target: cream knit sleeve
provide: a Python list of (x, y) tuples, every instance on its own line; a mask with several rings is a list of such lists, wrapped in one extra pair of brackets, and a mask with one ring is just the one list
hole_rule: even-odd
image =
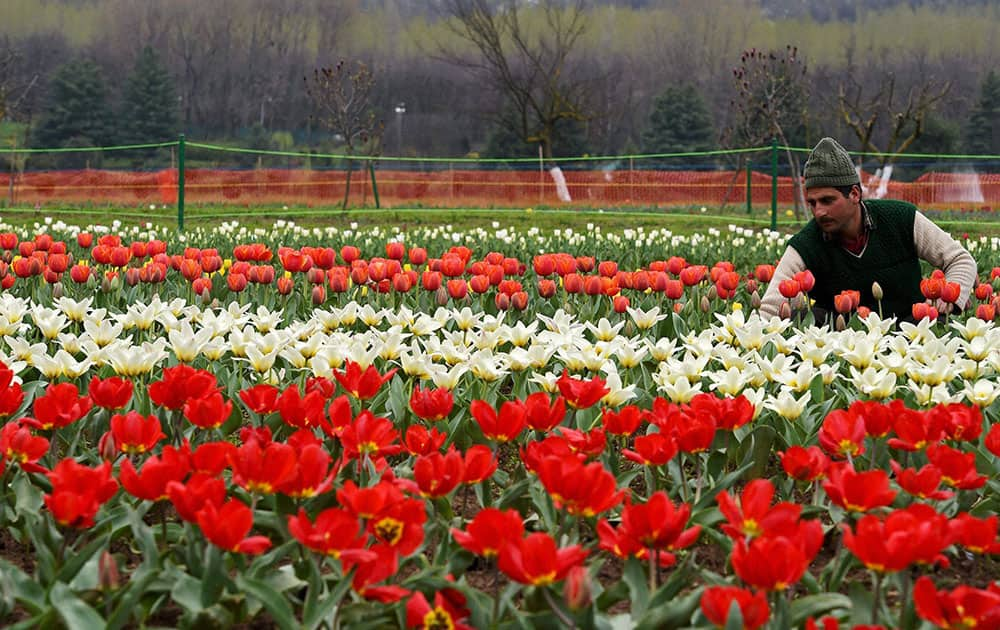
[(780, 305), (787, 300), (780, 294), (779, 287), (781, 281), (791, 279), (796, 273), (806, 270), (806, 266), (800, 254), (793, 247), (788, 246), (775, 269), (773, 276), (762, 299), (759, 311), (763, 317), (768, 318), (778, 315)]
[(965, 308), (977, 277), (977, 264), (969, 252), (946, 232), (921, 213), (917, 211), (914, 222), (914, 239), (917, 255), (924, 260), (943, 271), (947, 281), (960, 283), (962, 289), (957, 304), (960, 308)]

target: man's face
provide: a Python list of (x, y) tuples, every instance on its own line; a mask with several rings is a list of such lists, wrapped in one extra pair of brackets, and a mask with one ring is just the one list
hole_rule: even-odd
[(856, 185), (846, 197), (836, 188), (828, 187), (811, 188), (806, 190), (806, 201), (818, 225), (825, 233), (833, 235), (855, 237), (860, 229), (860, 194)]

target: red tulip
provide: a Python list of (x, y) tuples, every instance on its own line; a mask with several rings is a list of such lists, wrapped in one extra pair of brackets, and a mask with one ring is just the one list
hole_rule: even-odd
[(43, 395), (36, 397), (33, 404), (33, 417), (21, 419), (23, 423), (33, 427), (45, 430), (61, 428), (75, 422), (87, 414), (92, 406), (91, 399), (87, 396), (80, 397), (76, 385), (67, 382), (47, 385)]
[(433, 452), (439, 452), (444, 443), (447, 438), (447, 434), (439, 431), (433, 426), (429, 432), (423, 425), (418, 424), (414, 424), (406, 429), (403, 441), (403, 445), (406, 451), (415, 456), (420, 456), (427, 455)]
[(864, 452), (865, 424), (864, 419), (857, 415), (850, 414), (843, 410), (834, 410), (829, 413), (824, 420), (819, 432), (818, 439), (820, 445), (830, 456), (842, 458), (849, 456), (856, 456)]
[(951, 629), (964, 628), (1000, 628), (1000, 592), (994, 587), (987, 589), (978, 589), (963, 585), (957, 587), (950, 591), (943, 590), (938, 591), (929, 577), (923, 576), (916, 581), (913, 592), (913, 598), (917, 613), (920, 617), (941, 628)]
[(570, 377), (566, 369), (557, 381), (560, 392), (570, 406), (576, 409), (586, 409), (600, 401), (611, 390), (606, 385), (605, 380), (600, 377), (595, 377), (589, 380), (583, 380)]
[(488, 403), (481, 400), (473, 400), (470, 404), (470, 412), (477, 422), (487, 440), (503, 443), (516, 439), (527, 425), (527, 410), (525, 404), (518, 400), (504, 401), (499, 408), (499, 412)]
[(833, 503), (848, 511), (855, 512), (866, 512), (875, 508), (890, 505), (896, 496), (896, 491), (890, 489), (888, 475), (884, 470), (878, 469), (858, 473), (849, 463), (833, 464), (829, 470), (827, 479), (821, 484)]
[(958, 544), (970, 551), (979, 554), (995, 554), (1000, 553), (1000, 540), (998, 540), (998, 525), (1000, 518), (996, 514), (983, 518), (977, 518), (964, 511), (950, 521), (949, 526)]
[(778, 453), (783, 468), (788, 476), (800, 481), (812, 482), (823, 477), (829, 465), (830, 461), (818, 446), (803, 447), (795, 445), (783, 452)]
[(208, 474), (195, 472), (185, 483), (174, 481), (167, 484), (167, 494), (179, 516), (186, 522), (197, 523), (197, 513), (208, 503), (213, 504), (216, 508), (221, 507), (225, 500), (226, 490), (225, 482)]
[(88, 389), (88, 394), (94, 405), (110, 410), (123, 409), (131, 399), (133, 391), (133, 383), (129, 380), (118, 377), (111, 377), (104, 379), (95, 376), (91, 379)]
[(344, 448), (345, 456), (349, 459), (359, 459), (365, 454), (374, 459), (396, 454), (402, 451), (402, 445), (397, 443), (400, 434), (394, 427), (392, 421), (386, 418), (374, 416), (370, 410), (364, 410), (352, 422), (344, 428), (340, 435), (340, 441)]
[(353, 397), (362, 400), (367, 400), (373, 397), (385, 383), (391, 379), (399, 368), (393, 368), (384, 374), (380, 374), (373, 364), (363, 369), (360, 364), (347, 360), (344, 367), (344, 371), (334, 370), (334, 376), (344, 390)]
[(449, 417), (454, 405), (454, 400), (451, 391), (443, 388), (435, 389), (421, 389), (418, 384), (414, 388), (409, 401), (410, 408), (417, 417), (433, 422)]
[(728, 627), (727, 621), (733, 602), (737, 604), (742, 617), (744, 630), (755, 630), (765, 625), (770, 617), (770, 610), (765, 593), (761, 590), (755, 593), (747, 589), (729, 586), (710, 586), (703, 591), (700, 601), (700, 605), (702, 612), (711, 623), (719, 627)]
[(794, 534), (789, 536), (770, 535), (754, 538), (748, 543), (741, 539), (736, 540), (731, 557), (731, 562), (735, 573), (747, 584), (766, 591), (782, 591), (799, 581), (821, 546), (823, 538), (823, 529), (819, 521), (800, 521)]
[(72, 459), (66, 458), (57, 463), (51, 472), (47, 474), (53, 490), (44, 496), (44, 502), (58, 524), (83, 530), (92, 527), (97, 510), (117, 492), (118, 484), (111, 476), (111, 463), (106, 461), (95, 469), (79, 464)]
[(276, 411), (280, 391), (272, 385), (266, 384), (260, 384), (255, 386), (245, 389), (239, 391), (239, 397), (250, 410), (261, 415), (265, 415)]
[(495, 508), (484, 508), (477, 513), (473, 520), (468, 523), (464, 531), (456, 528), (451, 529), (452, 537), (464, 548), (474, 554), (488, 558), (497, 556), (502, 548), (509, 542), (520, 540), (523, 535), (523, 522), (520, 514), (515, 510), (508, 510), (502, 511)]
[(183, 405), (183, 415), (193, 424), (204, 429), (213, 429), (219, 427), (228, 420), (232, 412), (233, 403), (224, 399), (220, 391), (215, 390), (196, 398), (189, 398)]
[(780, 294), (787, 299), (791, 299), (803, 291), (800, 284), (795, 279), (787, 279), (781, 281), (778, 286)]
[(271, 547), (271, 541), (263, 536), (246, 537), (253, 525), (253, 514), (250, 508), (237, 499), (232, 499), (218, 508), (212, 502), (206, 502), (197, 515), (197, 522), (203, 534), (208, 541), (224, 550), (254, 555), (262, 553)]
[(940, 469), (930, 463), (917, 470), (913, 468), (904, 468), (893, 459), (890, 464), (899, 485), (904, 491), (920, 499), (943, 500), (951, 497), (955, 493), (939, 490), (942, 477)]
[(7, 461), (19, 463), (27, 472), (45, 472), (45, 468), (33, 465), (49, 451), (49, 440), (44, 437), (33, 435), (29, 427), (15, 422), (8, 422), (0, 431), (0, 460), (6, 458)]
[(967, 490), (980, 488), (986, 483), (987, 477), (979, 474), (976, 468), (975, 453), (971, 452), (966, 453), (953, 448), (945, 444), (933, 444), (926, 449), (928, 461), (941, 471), (943, 483), (953, 488)]
[(448, 495), (461, 483), (464, 471), (464, 463), (462, 455), (452, 448), (447, 454), (443, 455), (439, 452), (434, 452), (418, 457), (415, 462), (413, 470), (414, 478), (421, 495), (430, 498), (438, 498)]
[(121, 464), (119, 479), (124, 490), (135, 497), (150, 501), (159, 501), (168, 499), (167, 485), (171, 482), (180, 482), (190, 473), (190, 466), (188, 453), (168, 445), (164, 449), (161, 455), (148, 457), (137, 472), (130, 459), (124, 458)]
[(668, 435), (658, 432), (636, 437), (633, 444), (634, 450), (622, 449), (622, 454), (628, 459), (642, 465), (661, 466), (666, 464), (677, 454), (678, 450), (675, 440)]
[(290, 534), (305, 547), (322, 554), (346, 561), (356, 562), (375, 558), (376, 554), (366, 549), (367, 536), (362, 533), (360, 521), (356, 516), (345, 510), (338, 508), (329, 508), (322, 511), (316, 516), (315, 521), (310, 521), (305, 511), (300, 508), (296, 516), (288, 516), (288, 526)]
[(498, 462), (492, 451), (486, 445), (474, 445), (465, 451), (464, 460), (464, 470), (462, 483), (468, 485), (480, 483), (491, 477), (498, 467)]
[(126, 415), (116, 414), (110, 418), (110, 433), (114, 441), (115, 450), (129, 454), (140, 454), (150, 451), (165, 435), (162, 431), (160, 420), (154, 415), (144, 416), (135, 411), (129, 411)]
[(728, 522), (720, 528), (734, 540), (746, 537), (754, 537), (762, 535), (790, 535), (794, 533), (802, 509), (800, 505), (787, 502), (780, 502), (771, 507), (771, 502), (774, 496), (774, 485), (767, 479), (757, 479), (749, 482), (744, 488), (738, 505), (728, 491), (720, 492), (716, 497), (720, 510)]
[(457, 300), (465, 298), (468, 293), (468, 286), (465, 280), (461, 278), (454, 278), (447, 281), (446, 285), (448, 294), (451, 298)]
[(585, 464), (575, 457), (563, 457), (551, 456), (543, 459), (539, 462), (536, 470), (539, 480), (552, 498), (557, 508), (564, 509), (570, 514), (590, 517), (613, 508), (621, 502), (626, 492), (618, 489), (615, 477), (598, 462)]
[(869, 569), (884, 573), (900, 571), (915, 563), (948, 565), (948, 560), (940, 553), (952, 543), (952, 535), (949, 530), (947, 518), (925, 504), (917, 503), (903, 510), (897, 510), (888, 515), (884, 521), (873, 515), (866, 515), (859, 520), (854, 531), (847, 525), (843, 525), (843, 544)]
[(547, 533), (537, 532), (522, 539), (509, 542), (501, 549), (498, 563), (500, 570), (513, 580), (527, 585), (542, 586), (561, 581), (572, 567), (581, 564), (589, 553), (579, 545), (574, 545), (564, 548), (557, 548), (555, 541)]

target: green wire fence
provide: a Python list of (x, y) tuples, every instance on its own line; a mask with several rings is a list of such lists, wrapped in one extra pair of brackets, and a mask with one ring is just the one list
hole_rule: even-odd
[[(122, 209), (121, 215), (154, 216), (157, 209), (176, 208), (177, 229), (184, 229), (185, 205), (238, 207), (294, 207), (303, 214), (331, 212), (338, 208), (565, 208), (668, 209), (679, 206), (744, 206), (749, 216), (757, 208), (769, 210), (771, 229), (776, 229), (779, 206), (793, 207), (801, 193), (794, 187), (792, 161), (800, 168), (809, 148), (781, 146), (775, 139), (770, 145), (709, 151), (607, 156), (578, 156), (553, 158), (408, 157), (257, 149), (189, 141), (182, 134), (176, 141), (104, 147), (0, 148), (0, 190), (6, 190), (4, 203), (13, 210), (22, 207), (107, 205)], [(887, 154), (855, 152), (867, 196), (888, 196), (912, 201), (923, 207), (993, 209), (1000, 201), (1000, 155)]]

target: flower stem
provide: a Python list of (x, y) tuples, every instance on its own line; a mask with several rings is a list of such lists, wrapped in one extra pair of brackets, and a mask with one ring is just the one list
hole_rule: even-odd
[(872, 572), (873, 586), (873, 602), (872, 607), (871, 622), (873, 625), (877, 623), (879, 606), (881, 595), (881, 591), (882, 581), (881, 576), (878, 572), (874, 571)]
[(647, 552), (649, 556), (649, 583), (650, 593), (655, 592), (658, 586), (657, 557), (657, 553), (654, 548), (650, 547)]
[(555, 615), (564, 627), (569, 628), (574, 628), (576, 627), (572, 619), (568, 617), (565, 613), (552, 598), (551, 594), (547, 588), (542, 587), (543, 596)]

